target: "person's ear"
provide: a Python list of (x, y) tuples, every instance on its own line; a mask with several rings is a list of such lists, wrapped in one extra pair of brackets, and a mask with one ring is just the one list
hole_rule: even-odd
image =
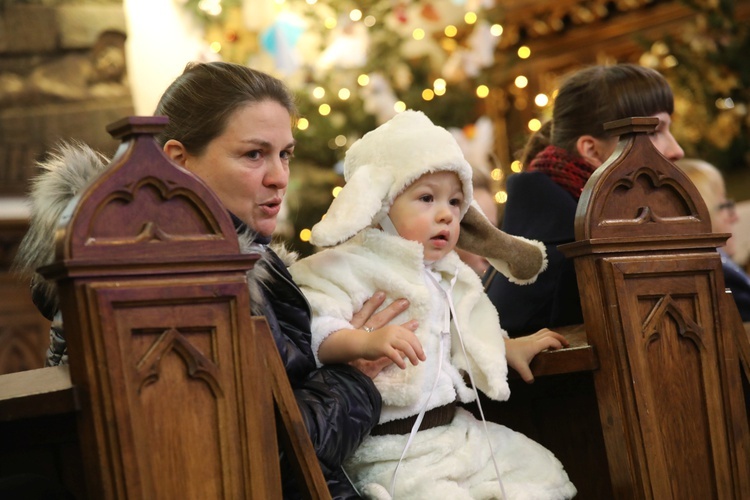
[(579, 154), (590, 163), (596, 167), (600, 167), (606, 158), (603, 158), (602, 141), (590, 135), (581, 135), (576, 142), (576, 147)]
[(176, 140), (170, 139), (164, 144), (163, 149), (164, 153), (173, 161), (184, 168), (187, 158), (187, 152), (185, 148), (182, 143)]

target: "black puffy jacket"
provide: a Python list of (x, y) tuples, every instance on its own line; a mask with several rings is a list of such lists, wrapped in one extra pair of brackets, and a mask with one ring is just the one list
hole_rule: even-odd
[[(266, 248), (263, 259), (258, 263), (268, 271), (271, 278), (264, 281), (262, 291), (265, 301), (263, 312), (269, 324), (318, 458), (333, 499), (358, 498), (357, 493), (344, 474), (341, 465), (353, 452), (378, 421), (381, 408), (381, 397), (371, 379), (356, 369), (347, 365), (327, 365), (317, 369), (311, 347), (310, 307), (299, 288), (295, 284), (284, 263), (270, 248)], [(300, 496), (287, 460), (282, 456), (282, 476), (285, 498), (296, 498)], [(256, 243), (264, 243), (257, 236)]]

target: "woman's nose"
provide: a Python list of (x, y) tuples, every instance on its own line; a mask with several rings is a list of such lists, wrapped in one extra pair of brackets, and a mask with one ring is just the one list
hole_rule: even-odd
[(664, 153), (667, 158), (671, 161), (675, 161), (684, 158), (684, 151), (671, 133), (668, 133), (668, 143)]
[(289, 177), (289, 172), (288, 168), (280, 158), (276, 158), (275, 160), (267, 162), (267, 171), (264, 177), (264, 185), (268, 187), (274, 187), (279, 189), (283, 189), (288, 185)]

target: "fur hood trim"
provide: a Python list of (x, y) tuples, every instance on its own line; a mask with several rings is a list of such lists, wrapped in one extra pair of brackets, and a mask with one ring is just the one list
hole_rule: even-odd
[(106, 169), (109, 161), (105, 156), (82, 143), (76, 142), (65, 142), (58, 145), (47, 159), (37, 164), (40, 174), (33, 180), (30, 194), (31, 208), (30, 226), (20, 245), (14, 267), (24, 277), (31, 280), (33, 294), (46, 303), (45, 307), (58, 309), (58, 297), (55, 283), (46, 280), (36, 272), (37, 268), (53, 263), (55, 258), (55, 234), (61, 214), (70, 203), (77, 196)]

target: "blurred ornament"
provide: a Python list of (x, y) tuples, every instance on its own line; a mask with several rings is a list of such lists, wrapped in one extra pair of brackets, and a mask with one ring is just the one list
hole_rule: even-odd
[(319, 57), (316, 63), (316, 69), (326, 71), (332, 68), (356, 68), (364, 66), (367, 61), (367, 50), (369, 43), (368, 29), (361, 23), (346, 23), (343, 28), (337, 30), (332, 36), (332, 41)]
[(429, 2), (422, 7), (421, 12), (421, 16), (425, 19), (429, 21), (435, 22), (440, 20), (441, 18), (440, 14), (433, 4)]
[(295, 71), (299, 66), (299, 62), (294, 47), (305, 29), (304, 22), (297, 17), (289, 13), (282, 13), (271, 26), (261, 33), (260, 37), (261, 45), (268, 53), (272, 55), (277, 69), (283, 73), (289, 74)]
[(364, 110), (368, 113), (374, 115), (378, 124), (384, 123), (395, 116), (396, 112), (394, 107), (398, 101), (397, 97), (386, 78), (381, 74), (377, 73), (369, 74), (370, 78), (369, 84), (363, 88), (361, 92), (364, 104)]
[(494, 129), (493, 124), (490, 118), (486, 116), (481, 116), (475, 123), (467, 125), (462, 128), (450, 127), (448, 129), (459, 145), (466, 159), (473, 168), (480, 170), (489, 175), (492, 168), (492, 164), (494, 140)]

